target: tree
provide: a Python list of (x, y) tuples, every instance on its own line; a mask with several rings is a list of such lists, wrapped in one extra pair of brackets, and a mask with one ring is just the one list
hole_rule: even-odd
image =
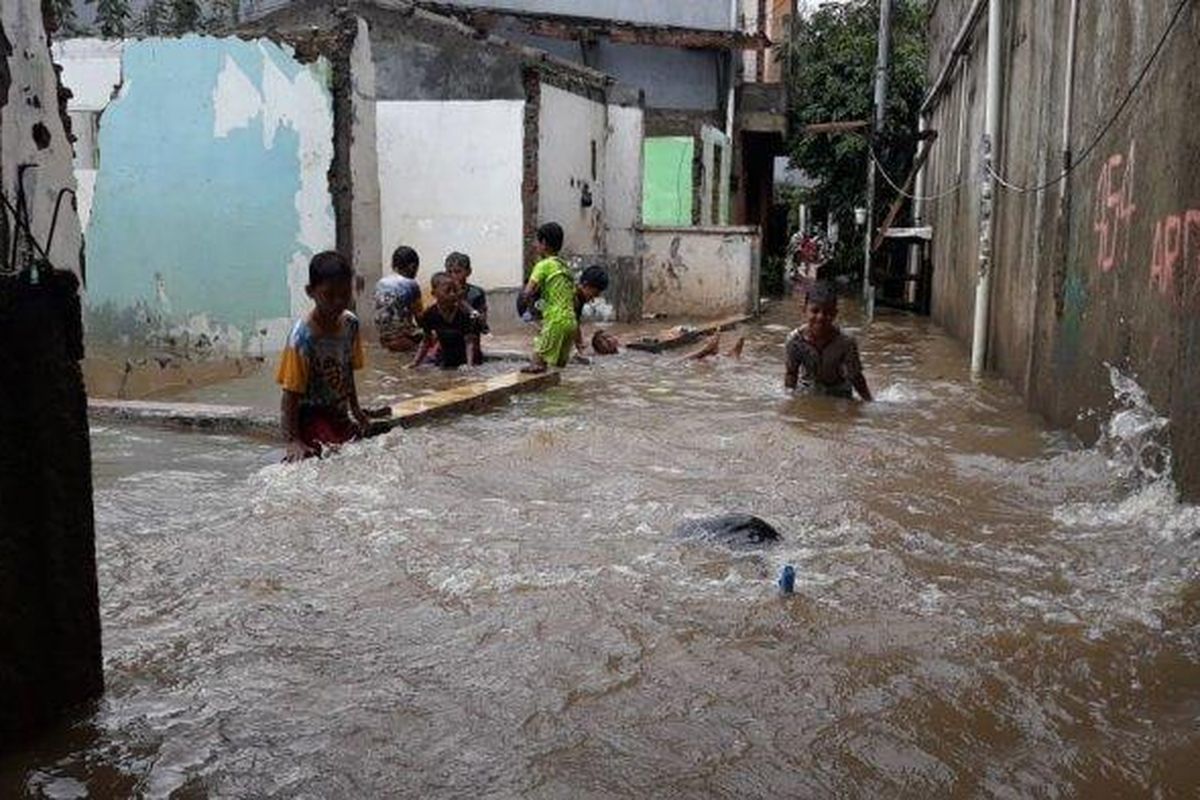
[(199, 30), (202, 19), (202, 8), (199, 0), (170, 0), (169, 5), (171, 22), (170, 27), (172, 32), (178, 35)]
[[(868, 119), (872, 118), (874, 69), (876, 60), (880, 0), (849, 0), (843, 4), (828, 3), (795, 21), (791, 37), (781, 47), (787, 65), (791, 138), (789, 148), (793, 164), (819, 183), (811, 194), (837, 218), (843, 230), (852, 230), (854, 207), (864, 205), (868, 148), (866, 136), (853, 133), (805, 135), (802, 127), (817, 123)], [(885, 131), (874, 149), (891, 177), (898, 183), (903, 182), (915, 154), (918, 110), (924, 96), (927, 49), (925, 39), (926, 14), (923, 0), (895, 0), (892, 25), (892, 55)], [(884, 182), (879, 191), (884, 199), (893, 196)]]
[(102, 36), (108, 38), (121, 38), (125, 36), (131, 12), (128, 0), (85, 0), (90, 3), (94, 2), (96, 6), (96, 22)]

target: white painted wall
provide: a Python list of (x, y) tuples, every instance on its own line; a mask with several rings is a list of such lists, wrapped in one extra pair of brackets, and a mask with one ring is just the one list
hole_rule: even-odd
[[(59, 191), (65, 188), (74, 190), (76, 185), (71, 162), (71, 148), (59, 112), (57, 75), (51, 67), (40, 3), (35, 0), (3, 0), (0, 4), (0, 17), (12, 55), (5, 56), (10, 82), (5, 103), (0, 111), (0, 187), (11, 202), (16, 199), (19, 164), (35, 164), (34, 168), (26, 170), (24, 183), (32, 233), (39, 245), (49, 248), (49, 257), (54, 267), (79, 274), (80, 228), (77, 215), (68, 197), (62, 204), (54, 241), (48, 242), (49, 228)], [(39, 124), (49, 136), (49, 145), (43, 148), (36, 143), (33, 132)], [(15, 232), (10, 218), (9, 236)]]
[(379, 173), (376, 124), (376, 78), (368, 25), (360, 16), (356, 24), (356, 35), (350, 55), (350, 68), (352, 84), (352, 146), (350, 150), (350, 163), (352, 186), (352, 239), (354, 265), (358, 275), (367, 280), (356, 297), (358, 316), (369, 326), (373, 326), (373, 283), (379, 267), (377, 255), (382, 251)]
[[(565, 235), (564, 252), (571, 255), (605, 252), (605, 226), (604, 219), (607, 124), (608, 109), (606, 105), (543, 83), (539, 113), (538, 192), (538, 223), (557, 222), (563, 226)], [(586, 209), (580, 203), (585, 184), (589, 189), (594, 203)], [(593, 142), (595, 149), (595, 169), (593, 173)]]
[(643, 274), (643, 313), (695, 317), (749, 312), (756, 300), (759, 248), (757, 227), (691, 227), (687, 228), (644, 228), (639, 235)]
[(605, 159), (605, 186), (604, 211), (609, 255), (613, 257), (633, 256), (636, 249), (635, 230), (641, 220), (642, 200), (644, 117), (642, 108), (610, 105), (608, 109), (608, 136)]
[(421, 257), (421, 281), (441, 268), (445, 255), (456, 249), (472, 256), (473, 282), (487, 289), (519, 287), (522, 277), (522, 196), (524, 124), (524, 101), (499, 101), (390, 101), (377, 103), (376, 110), (382, 237), (380, 274), (390, 267), (391, 252), (401, 243), (414, 247)]

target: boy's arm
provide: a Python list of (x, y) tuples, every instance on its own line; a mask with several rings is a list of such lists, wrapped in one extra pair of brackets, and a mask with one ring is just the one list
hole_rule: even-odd
[(299, 426), (301, 395), (284, 389), (282, 393), (281, 406), (281, 425), (286, 443), (285, 461), (291, 462), (302, 460), (313, 453), (301, 440)]
[(477, 333), (466, 337), (467, 355), (467, 362), (469, 366), (479, 366), (482, 362), (482, 358), (480, 341), (480, 337)]
[(784, 387), (788, 390), (795, 390), (798, 384), (799, 367), (800, 365), (798, 357), (793, 352), (793, 343), (790, 336), (785, 346), (785, 368)]
[(432, 331), (426, 330), (425, 334), (422, 338), (413, 361), (410, 367), (420, 367), (427, 356), (432, 346), (434, 335)]
[(869, 402), (873, 401), (873, 397), (864, 376), (861, 373), (851, 381), (854, 388), (861, 397), (863, 401)]
[(584, 339), (581, 324), (577, 324), (574, 336), (574, 344), (577, 352), (582, 354), (585, 350)]

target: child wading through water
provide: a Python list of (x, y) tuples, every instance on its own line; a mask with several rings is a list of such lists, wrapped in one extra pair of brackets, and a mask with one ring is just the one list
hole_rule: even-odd
[(527, 373), (544, 373), (548, 366), (564, 367), (570, 359), (572, 348), (584, 349), (579, 327), (579, 317), (585, 304), (596, 297), (608, 286), (607, 274), (598, 267), (591, 268), (591, 278), (576, 286), (568, 267), (558, 255), (563, 243), (564, 234), (560, 224), (549, 222), (538, 228), (535, 240), (535, 251), (540, 260), (535, 265), (521, 298), (523, 307), (532, 308), (537, 297), (542, 320), (540, 331), (534, 342), (534, 351), (531, 363), (521, 370)]
[(359, 405), (353, 372), (364, 365), (364, 357), (358, 319), (348, 310), (352, 297), (352, 270), (347, 260), (337, 252), (322, 252), (311, 258), (306, 292), (315, 304), (314, 309), (294, 324), (277, 372), (277, 381), (282, 388), (281, 421), (287, 444), (285, 460), (294, 461), (318, 454), (323, 446), (337, 446), (365, 434), (369, 416), (380, 415), (385, 412), (365, 412)]
[(464, 302), (458, 283), (445, 272), (439, 272), (432, 277), (431, 282), (435, 302), (421, 317), (420, 324), (425, 334), (412, 365), (416, 367), (421, 365), (436, 344), (435, 362), (444, 369), (455, 369), (465, 364), (474, 365), (480, 364), (478, 315)]
[(392, 267), (394, 274), (386, 276), (377, 283), (374, 293), (375, 312), (374, 319), (382, 346), (393, 352), (405, 352), (413, 350), (422, 336), (415, 322), (423, 310), (420, 284), (415, 280), (419, 265), (419, 256), (411, 247), (401, 246), (394, 251), (392, 258)]
[(854, 339), (842, 333), (835, 323), (838, 312), (837, 294), (827, 282), (814, 284), (806, 296), (807, 324), (791, 332), (786, 341), (786, 368), (784, 384), (788, 390), (802, 389), (815, 393), (847, 398), (852, 398), (855, 390), (865, 402), (873, 399), (863, 373), (857, 345)]
[(474, 343), (482, 361), (482, 352), (480, 344), (480, 337), (489, 333), (487, 294), (482, 288), (468, 282), (472, 269), (470, 257), (466, 254), (452, 251), (445, 259), (445, 271), (458, 285), (462, 298), (466, 304), (476, 315), (477, 332), (474, 336)]

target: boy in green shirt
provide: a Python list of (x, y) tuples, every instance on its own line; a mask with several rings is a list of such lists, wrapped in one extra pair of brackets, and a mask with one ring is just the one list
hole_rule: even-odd
[(584, 284), (577, 289), (568, 267), (558, 254), (562, 247), (564, 236), (562, 226), (550, 221), (538, 228), (535, 240), (535, 252), (539, 258), (523, 292), (525, 302), (532, 306), (535, 295), (541, 295), (542, 328), (534, 342), (534, 351), (531, 363), (521, 370), (527, 373), (542, 373), (550, 366), (563, 367), (569, 361), (572, 349), (576, 344), (578, 325), (575, 306), (577, 293), (587, 303), (603, 290)]

